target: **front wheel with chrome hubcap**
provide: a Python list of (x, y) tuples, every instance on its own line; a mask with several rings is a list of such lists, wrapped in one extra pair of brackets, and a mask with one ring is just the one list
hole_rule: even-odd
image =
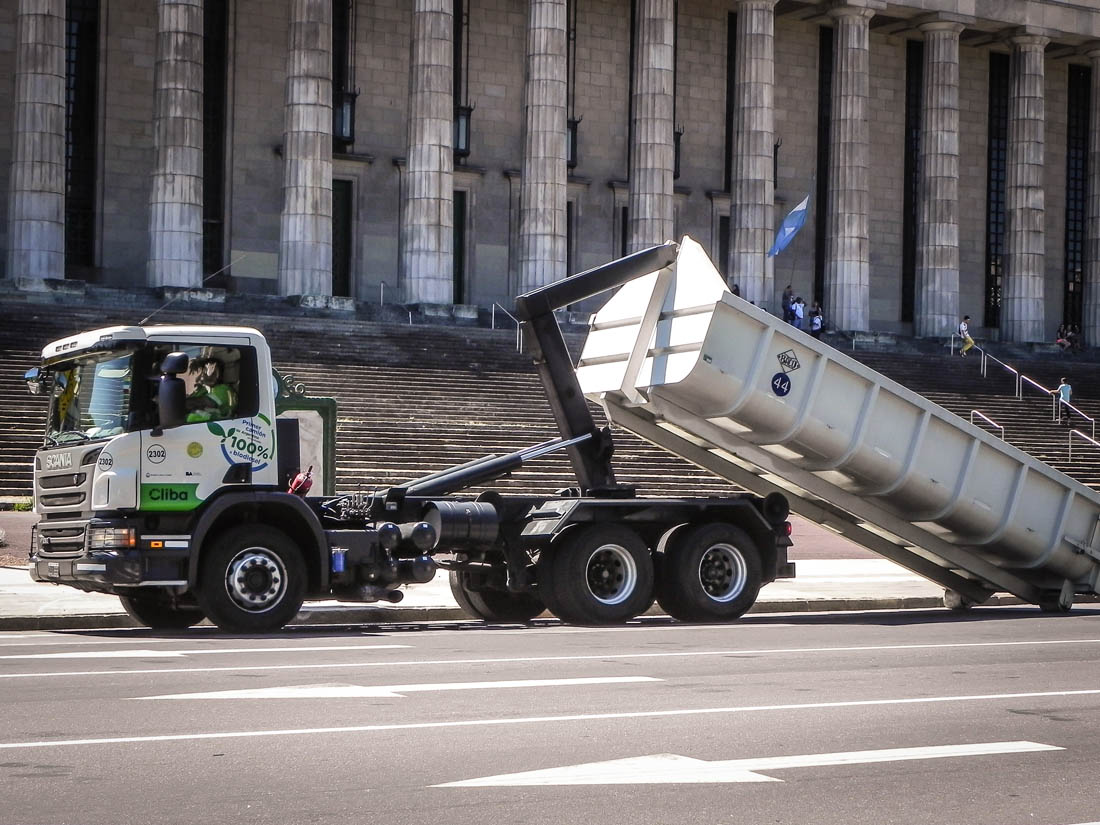
[(709, 523), (690, 528), (672, 538), (662, 561), (662, 574), (657, 596), (658, 603), (671, 616), (684, 621), (707, 622), (733, 621), (749, 609), (756, 600), (762, 579), (760, 555), (753, 540), (741, 529), (725, 523)]
[(232, 528), (217, 538), (201, 564), (198, 600), (205, 613), (219, 628), (231, 632), (268, 632), (280, 629), (296, 615), (304, 599), (306, 583), (305, 567), (300, 552), (288, 536), (276, 529), (264, 526), (250, 525)]

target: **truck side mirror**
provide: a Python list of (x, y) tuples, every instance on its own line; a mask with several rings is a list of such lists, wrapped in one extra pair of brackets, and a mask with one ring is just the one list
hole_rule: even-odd
[(183, 379), (179, 378), (178, 374), (187, 370), (189, 357), (183, 352), (173, 352), (166, 356), (161, 363), (161, 375), (159, 383), (157, 400), (159, 415), (159, 430), (175, 428), (186, 422), (186, 385)]
[(46, 375), (40, 368), (36, 367), (26, 371), (24, 377), (30, 394), (35, 395), (39, 395), (43, 394), (46, 383)]
[(181, 352), (171, 352), (162, 361), (160, 368), (162, 374), (174, 376), (187, 371), (189, 363), (188, 354)]

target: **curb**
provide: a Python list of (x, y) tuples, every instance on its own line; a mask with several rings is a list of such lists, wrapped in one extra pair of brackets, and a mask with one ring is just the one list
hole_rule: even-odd
[[(288, 626), (341, 625), (369, 625), (466, 621), (477, 621), (457, 607), (348, 607), (304, 608)], [(866, 598), (800, 599), (757, 602), (746, 615), (788, 613), (882, 611), (893, 610), (944, 609), (941, 597), (887, 597), (883, 598)], [(111, 629), (143, 627), (124, 613), (100, 613), (94, 614), (53, 615), (0, 617), (0, 631)], [(992, 597), (982, 606), (1009, 606), (1027, 604), (1019, 598), (1005, 595)], [(667, 615), (655, 606), (642, 615), (650, 617)], [(552, 618), (548, 613), (538, 618)], [(209, 627), (209, 623), (204, 621), (200, 626)]]

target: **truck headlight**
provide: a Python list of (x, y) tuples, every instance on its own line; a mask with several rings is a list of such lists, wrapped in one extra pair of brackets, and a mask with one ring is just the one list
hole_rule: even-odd
[(137, 546), (134, 528), (106, 527), (92, 527), (89, 532), (88, 546), (91, 550), (115, 548), (128, 548)]

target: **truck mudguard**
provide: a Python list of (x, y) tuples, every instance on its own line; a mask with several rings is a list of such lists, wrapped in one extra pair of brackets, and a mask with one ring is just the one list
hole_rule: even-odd
[(292, 520), (295, 524), (294, 537), (308, 536), (312, 547), (301, 547), (307, 568), (318, 570), (317, 587), (323, 593), (329, 586), (329, 567), (327, 560), (328, 544), (318, 516), (303, 499), (295, 495), (274, 491), (235, 491), (229, 490), (216, 496), (204, 506), (192, 533), (191, 543), (192, 551), (189, 563), (188, 584), (193, 587), (197, 583), (200, 557), (204, 543), (210, 531), (224, 514), (238, 508), (256, 511), (268, 506), (281, 512), (283, 523)]

